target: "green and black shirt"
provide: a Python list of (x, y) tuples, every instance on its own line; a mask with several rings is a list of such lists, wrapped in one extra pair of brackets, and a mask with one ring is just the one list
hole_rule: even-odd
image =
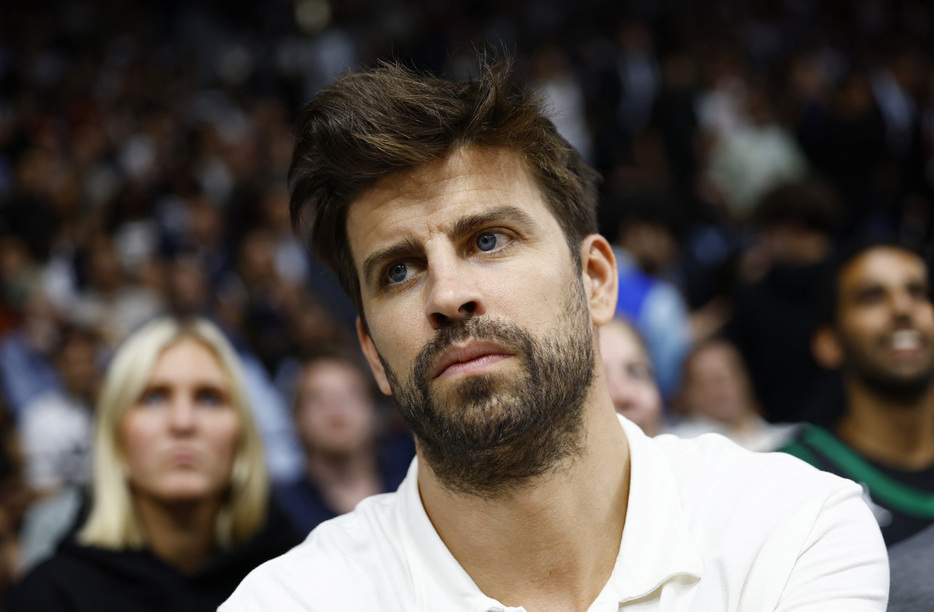
[(813, 425), (808, 425), (799, 432), (796, 437), (779, 450), (793, 455), (821, 469), (855, 481), (863, 486), (866, 499), (879, 522), (885, 543), (889, 546), (908, 538), (934, 523), (934, 465), (915, 471), (907, 471), (884, 465), (862, 456), (829, 431)]

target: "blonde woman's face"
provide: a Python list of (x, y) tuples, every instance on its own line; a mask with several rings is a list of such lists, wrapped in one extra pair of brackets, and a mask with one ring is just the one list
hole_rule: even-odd
[(240, 418), (232, 402), (229, 376), (213, 353), (195, 339), (186, 338), (163, 350), (139, 398), (123, 417), (119, 430), (120, 440), (133, 497), (145, 496), (158, 503), (166, 503), (220, 499), (229, 485), (241, 429)]

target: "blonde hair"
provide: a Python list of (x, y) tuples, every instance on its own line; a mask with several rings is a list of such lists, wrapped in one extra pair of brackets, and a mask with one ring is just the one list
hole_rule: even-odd
[(212, 351), (229, 377), (232, 404), (240, 418), (241, 426), (228, 493), (215, 523), (215, 542), (222, 547), (228, 547), (245, 541), (260, 528), (266, 516), (269, 488), (263, 457), (262, 442), (247, 401), (240, 362), (231, 344), (216, 326), (203, 318), (180, 318), (165, 316), (150, 322), (131, 335), (117, 351), (107, 371), (97, 405), (94, 457), (92, 506), (87, 520), (77, 536), (83, 544), (115, 549), (144, 547), (145, 536), (134, 509), (119, 438), (120, 424), (125, 414), (138, 400), (160, 355), (168, 348), (185, 339), (194, 339)]

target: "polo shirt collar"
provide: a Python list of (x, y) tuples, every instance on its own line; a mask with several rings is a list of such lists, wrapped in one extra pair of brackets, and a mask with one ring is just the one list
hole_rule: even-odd
[(514, 610), (505, 607), (496, 600), (485, 595), (455, 559), (439, 536), (426, 513), (419, 494), (417, 481), (418, 458), (411, 463), (405, 479), (398, 490), (400, 499), (399, 526), (406, 557), (410, 568), (415, 600), (415, 611), (434, 612), (438, 610), (461, 610), (473, 612), (488, 612), (492, 610)]
[[(631, 464), (629, 501), (619, 554), (611, 577), (591, 609), (600, 609), (605, 605), (614, 611), (620, 604), (647, 596), (672, 579), (680, 577), (696, 580), (702, 575), (703, 562), (687, 526), (671, 467), (661, 449), (636, 426), (624, 418), (619, 418), (629, 441)], [(412, 462), (400, 490), (399, 530), (411, 570), (417, 610), (428, 612), (453, 609), (475, 612), (503, 611), (511, 612), (523, 609), (507, 607), (484, 594), (451, 554), (432, 525), (422, 504), (417, 483), (418, 459)]]
[(629, 442), (631, 463), (629, 499), (625, 524), (616, 565), (604, 591), (598, 599), (611, 598), (618, 604), (646, 597), (668, 581), (679, 577), (693, 581), (699, 580), (703, 571), (703, 560), (694, 538), (688, 528), (674, 473), (668, 459), (656, 441), (645, 435), (635, 424), (619, 416)]

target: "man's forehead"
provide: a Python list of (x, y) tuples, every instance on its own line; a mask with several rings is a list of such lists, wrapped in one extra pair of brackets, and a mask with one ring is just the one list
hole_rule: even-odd
[(377, 208), (391, 201), (408, 202), (422, 202), (452, 189), (470, 188), (472, 183), (481, 180), (490, 187), (496, 186), (509, 187), (515, 185), (516, 179), (535, 184), (526, 161), (517, 153), (501, 149), (460, 148), (444, 158), (422, 166), (393, 173), (382, 178), (360, 194), (350, 202), (349, 217), (353, 217), (360, 208)]
[(416, 169), (397, 172), (383, 178), (355, 198), (349, 205), (346, 231), (357, 266), (361, 264), (362, 251), (371, 247), (374, 241), (402, 233), (435, 212), (446, 209), (444, 218), (450, 221), (461, 215), (475, 214), (486, 209), (520, 201), (539, 203), (542, 213), (551, 213), (526, 162), (518, 153), (500, 149), (474, 149), (458, 149), (444, 159)]
[(867, 284), (880, 284), (885, 285), (902, 282), (908, 279), (917, 279), (926, 281), (928, 272), (924, 260), (916, 254), (908, 250), (892, 246), (884, 246), (870, 249), (860, 254), (845, 265), (840, 276), (841, 289), (856, 289)]

